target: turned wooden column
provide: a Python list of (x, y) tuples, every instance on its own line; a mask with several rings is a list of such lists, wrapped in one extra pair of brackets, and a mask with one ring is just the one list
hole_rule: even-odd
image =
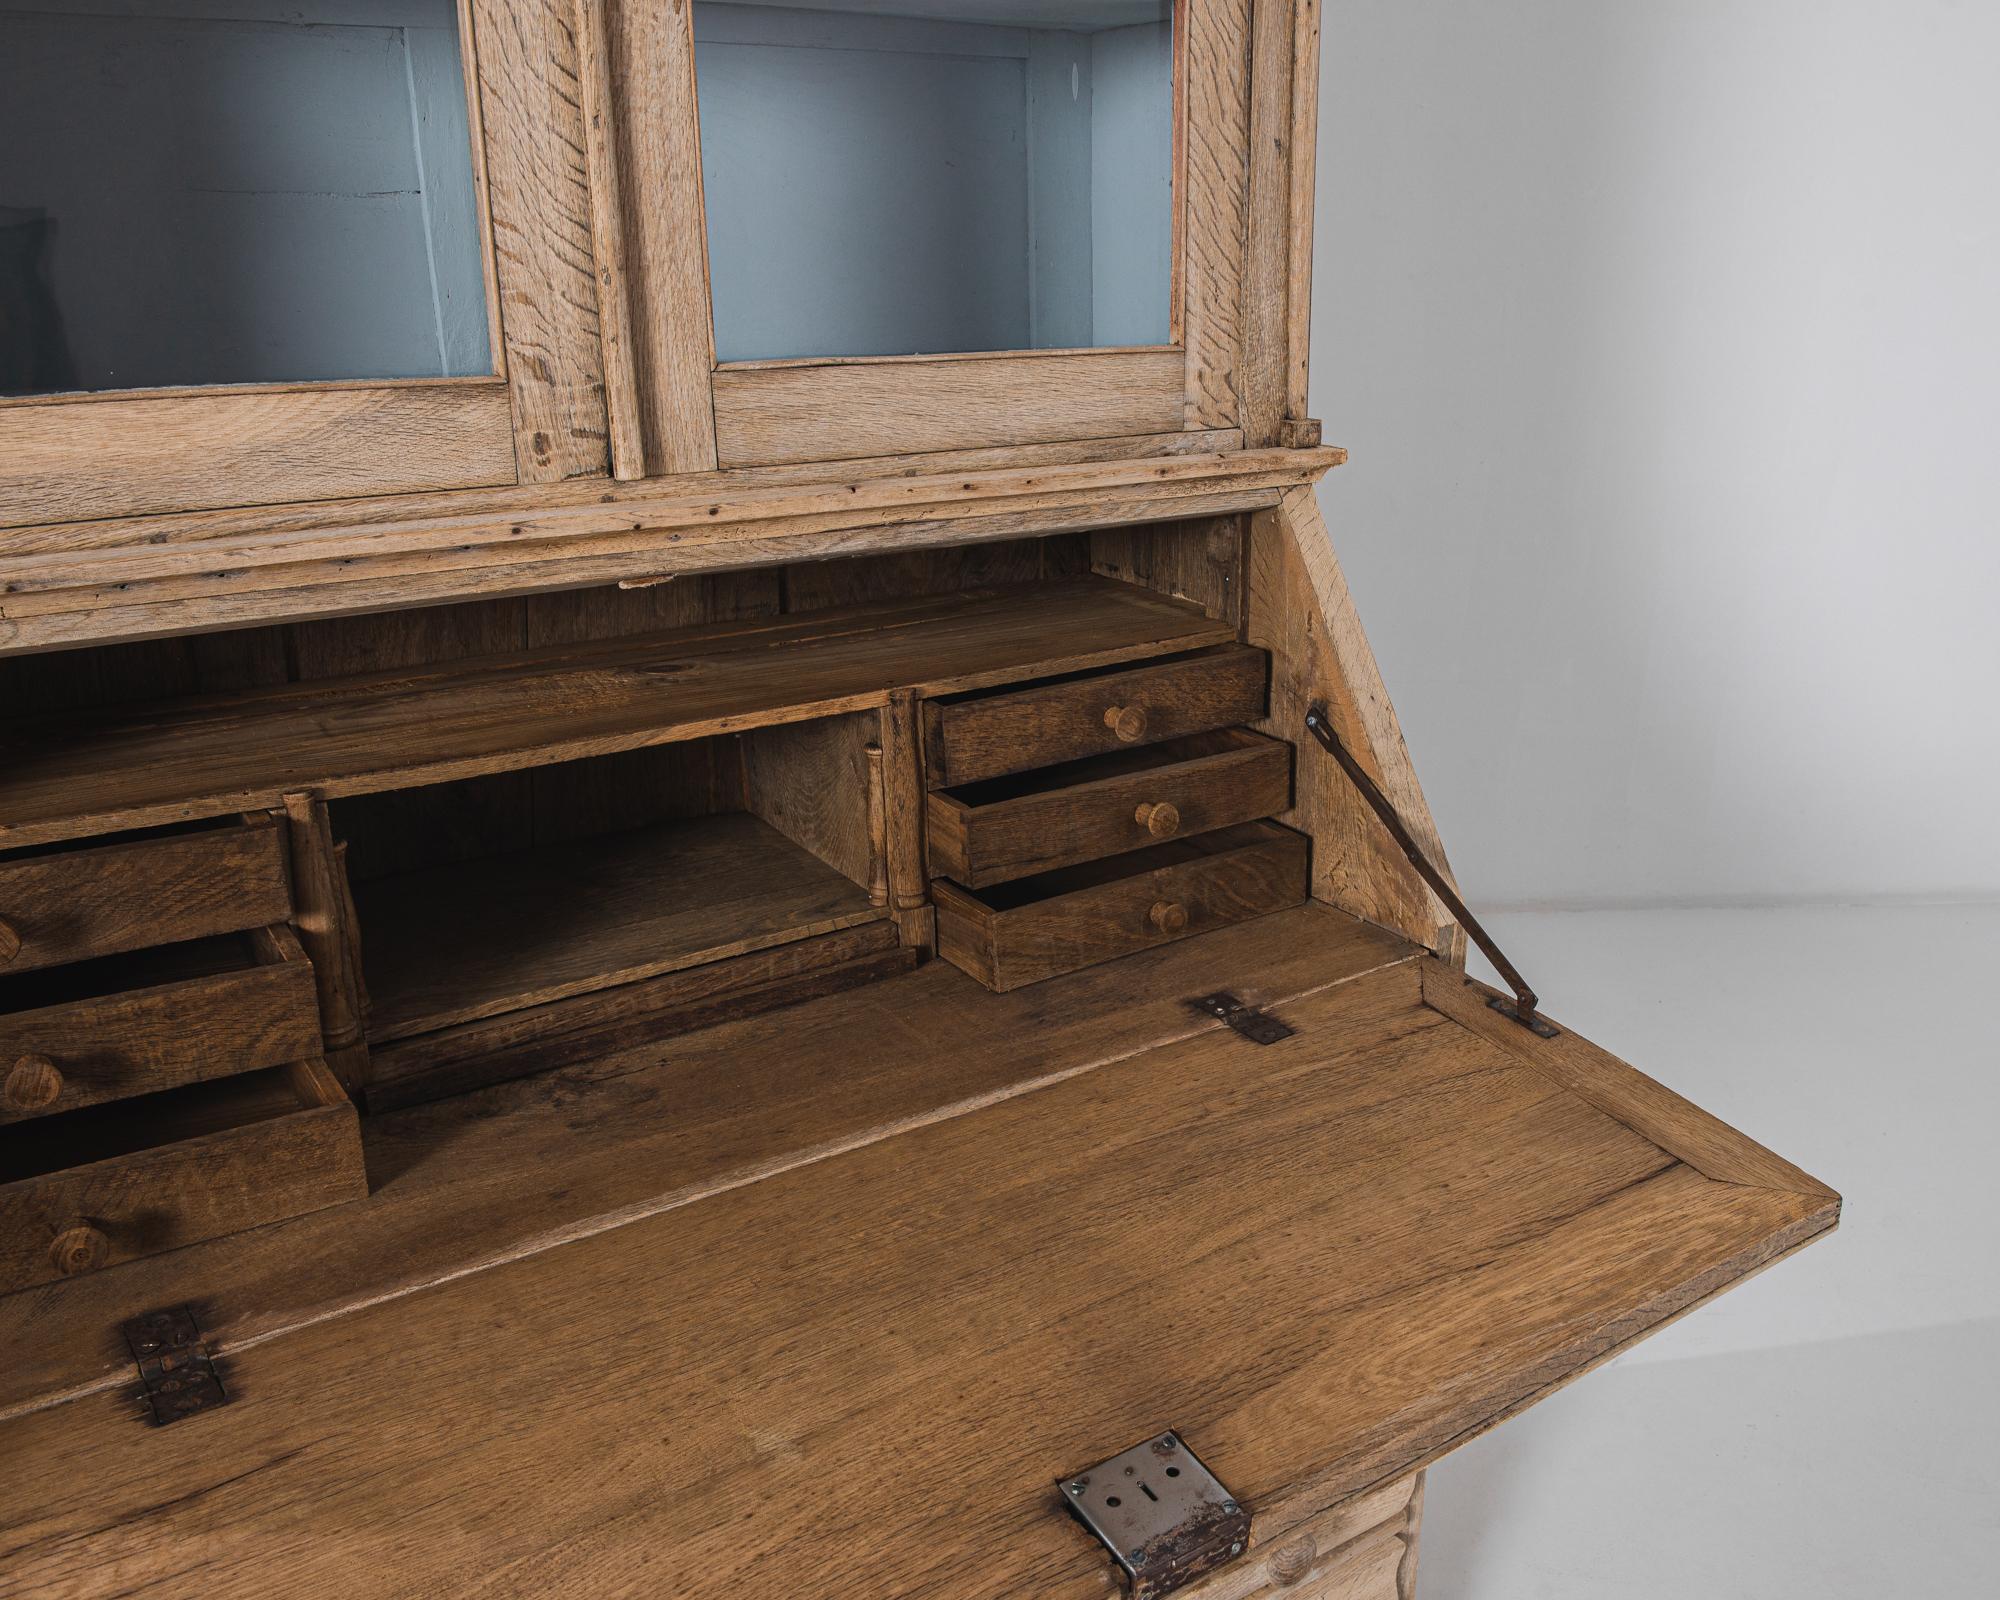
[(917, 696), (912, 689), (893, 690), (881, 717), (890, 905), (904, 946), (935, 951), (935, 913), (928, 896), (923, 826), (926, 796), (919, 732)]
[(364, 1092), (368, 1080), (364, 990), (359, 955), (359, 937), (347, 884), (343, 851), (334, 843), (326, 801), (314, 792), (297, 792), (284, 797), (297, 933), (313, 967), (320, 1008), (325, 1060), (352, 1096)]

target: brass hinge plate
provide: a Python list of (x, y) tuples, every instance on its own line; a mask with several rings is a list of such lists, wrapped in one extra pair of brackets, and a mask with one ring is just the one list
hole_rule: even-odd
[(1193, 1009), (1215, 1017), (1241, 1036), (1258, 1045), (1271, 1045), (1293, 1036), (1296, 1031), (1284, 1022), (1255, 1007), (1246, 1004), (1230, 991), (1222, 991), (1191, 999), (1186, 1003)]
[(1249, 1544), (1251, 1515), (1200, 1461), (1174, 1431), (1166, 1431), (1080, 1473), (1058, 1480), (1060, 1492), (1072, 1511), (1108, 1549), (1129, 1578), (1133, 1600), (1155, 1600), (1239, 1557)]
[(153, 1425), (164, 1426), (231, 1401), (190, 1308), (184, 1305), (152, 1312), (124, 1323), (122, 1332), (138, 1368), (141, 1396)]

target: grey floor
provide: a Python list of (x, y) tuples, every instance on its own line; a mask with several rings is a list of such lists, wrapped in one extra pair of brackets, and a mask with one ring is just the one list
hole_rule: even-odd
[(1492, 930), (1541, 990), (1551, 1013), (1831, 1183), (1846, 1199), (1840, 1230), (1439, 1464), (1430, 1475), (1419, 1600), (1895, 1600), (2000, 1595), (2000, 995), (2000, 906), (1813, 909), (1524, 913), (1492, 917)]

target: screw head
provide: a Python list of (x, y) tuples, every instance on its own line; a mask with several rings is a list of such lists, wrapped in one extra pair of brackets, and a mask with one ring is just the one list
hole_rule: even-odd
[(1240, 1509), (1239, 1504), (1232, 1499), (1225, 1501), (1223, 1508), (1226, 1514), (1236, 1514)]
[(1074, 1496), (1081, 1496), (1088, 1480), (1078, 1480), (1064, 1485), (1067, 1492)]
[(1231, 1556), (1240, 1554), (1243, 1547), (1240, 1541), (1232, 1542), (1230, 1549)]

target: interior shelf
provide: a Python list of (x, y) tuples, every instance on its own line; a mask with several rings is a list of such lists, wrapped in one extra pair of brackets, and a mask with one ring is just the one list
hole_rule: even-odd
[(503, 856), (444, 865), (356, 886), (370, 1001), (368, 1039), (379, 1044), (884, 918), (864, 890), (754, 816), (738, 813), (671, 823)]
[(1188, 604), (1106, 579), (1088, 577), (1010, 589), (978, 591), (468, 659), (444, 665), (154, 705), (0, 730), (0, 848), (275, 805), (289, 792), (314, 788), (329, 799), (597, 755), (878, 706), (893, 688), (935, 694), (1198, 648), (1233, 638), (1233, 630)]

